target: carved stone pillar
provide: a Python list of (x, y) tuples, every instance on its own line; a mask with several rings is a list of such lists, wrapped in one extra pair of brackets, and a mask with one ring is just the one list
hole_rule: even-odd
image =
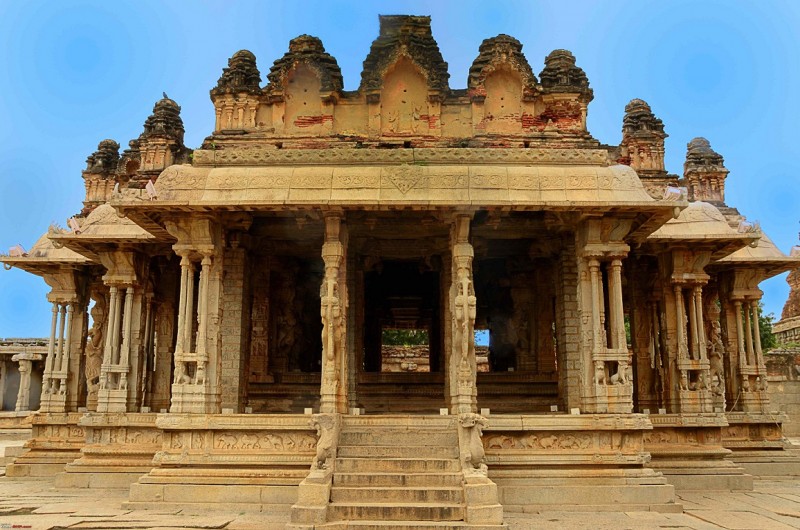
[(182, 218), (174, 221), (166, 220), (166, 228), (178, 241), (172, 247), (181, 258), (180, 290), (178, 308), (177, 339), (173, 358), (174, 368), (170, 412), (221, 413), (221, 342), (220, 331), (223, 266), (223, 240), (222, 227), (210, 218)]
[[(216, 412), (219, 407), (219, 386), (209, 378), (209, 335), (210, 303), (212, 276), (215, 268), (218, 273), (220, 265), (215, 263), (210, 250), (201, 251), (196, 303), (195, 296), (196, 269), (190, 253), (184, 251), (181, 261), (181, 287), (176, 348), (174, 358), (175, 368), (172, 392), (171, 412)], [(214, 285), (218, 288), (220, 278), (215, 278)], [(197, 322), (196, 334), (193, 325)]]
[(4, 397), (7, 379), (8, 379), (8, 372), (7, 363), (4, 359), (0, 359), (0, 411), (2, 411), (4, 406)]
[(141, 359), (139, 365), (139, 385), (137, 389), (141, 406), (145, 406), (150, 407), (150, 396), (152, 395), (153, 377), (153, 368), (155, 357), (154, 345), (155, 339), (154, 327), (155, 327), (155, 305), (153, 300), (154, 296), (152, 292), (145, 292), (143, 299), (143, 311), (144, 329), (142, 337)]
[(98, 394), (98, 412), (126, 412), (130, 408), (129, 387), (130, 386), (135, 400), (135, 384), (129, 385), (129, 377), (131, 373), (131, 359), (132, 327), (134, 319), (134, 300), (135, 288), (131, 285), (110, 285), (108, 328), (100, 377), (100, 386)]
[(699, 359), (703, 361), (707, 360), (707, 339), (703, 305), (703, 293), (702, 286), (698, 284), (694, 288), (693, 292), (696, 318), (697, 338), (697, 343)]
[(665, 324), (665, 338), (663, 342), (666, 352), (664, 387), (664, 406), (669, 413), (713, 413), (710, 370), (706, 349), (707, 340), (703, 312), (702, 288), (710, 279), (704, 269), (712, 257), (708, 250), (689, 250), (681, 246), (671, 249), (660, 256), (660, 276), (663, 305), (661, 317)]
[(43, 376), (42, 389), (43, 394), (51, 394), (51, 376), (55, 359), (55, 352), (57, 345), (57, 338), (56, 331), (58, 326), (59, 314), (59, 302), (52, 302), (52, 314), (50, 335), (48, 345), (48, 351), (45, 362), (45, 367)]
[(325, 266), (325, 273), (320, 290), (321, 302), (321, 316), (323, 325), (322, 336), (322, 368), (320, 402), (320, 413), (345, 413), (347, 405), (347, 357), (345, 353), (346, 335), (347, 294), (345, 265), (346, 236), (340, 215), (329, 214), (325, 218), (325, 240), (322, 250), (322, 256)]
[(713, 408), (710, 387), (711, 382), (710, 367), (706, 352), (706, 340), (702, 312), (702, 286), (698, 283), (686, 284), (676, 281), (672, 286), (671, 299), (674, 307), (676, 336), (674, 341), (667, 340), (668, 347), (674, 348), (675, 356), (669, 356), (675, 360), (670, 363), (669, 380), (669, 397), (667, 408), (674, 413), (689, 413), (712, 412)]
[(761, 366), (765, 364), (764, 362), (760, 336), (759, 317), (759, 302), (753, 298), (750, 302), (750, 307), (752, 314), (751, 320), (753, 329), (752, 333), (753, 337), (753, 348), (755, 351), (755, 361), (758, 366)]
[(31, 377), (33, 361), (39, 361), (43, 358), (38, 354), (24, 353), (13, 355), (12, 361), (18, 362), (19, 366), (20, 381), (15, 410), (19, 412), (23, 411), (27, 411), (31, 409), (30, 397), (31, 383)]
[(613, 349), (622, 349), (627, 347), (626, 336), (624, 324), (624, 316), (621, 274), (622, 264), (620, 257), (614, 257), (609, 264), (609, 270), (608, 281), (609, 285), (610, 327), (612, 334), (610, 347)]
[(629, 246), (620, 240), (628, 233), (631, 223), (627, 220), (598, 218), (585, 220), (576, 231), (576, 256), (578, 267), (578, 283), (577, 287), (581, 338), (581, 359), (579, 365), (574, 368), (580, 371), (582, 385), (581, 410), (593, 413), (627, 413), (632, 411), (633, 403), (632, 366), (625, 333), (622, 288), (622, 260), (627, 254)]
[(708, 330), (706, 351), (705, 352), (709, 362), (709, 387), (711, 392), (714, 411), (724, 411), (726, 407), (725, 391), (726, 387), (726, 377), (724, 364), (725, 348), (722, 338), (722, 326), (720, 320), (721, 312), (716, 302), (716, 296), (714, 296), (707, 308), (704, 317), (706, 320), (706, 327)]
[(723, 331), (728, 337), (726, 352), (728, 360), (726, 403), (731, 410), (752, 413), (769, 413), (769, 401), (767, 393), (767, 374), (760, 340), (759, 317), (759, 310), (758, 306), (762, 293), (758, 287), (758, 281), (762, 278), (757, 270), (737, 270), (726, 271), (720, 275), (720, 299), (723, 310)]
[(477, 365), (475, 356), (474, 329), (477, 307), (473, 281), (472, 263), (475, 251), (469, 241), (470, 217), (466, 215), (458, 215), (451, 230), (451, 245), (452, 267), (450, 293), (450, 305), (452, 326), (448, 368), (449, 372), (450, 412), (454, 414), (465, 414), (477, 412), (477, 401), (476, 378)]
[(97, 401), (100, 384), (101, 371), (108, 332), (108, 323), (109, 307), (108, 296), (103, 285), (95, 285), (91, 290), (91, 297), (95, 302), (91, 310), (92, 326), (88, 331), (85, 347), (85, 373), (87, 393), (86, 400), (86, 407), (91, 412), (97, 412)]
[(172, 379), (173, 353), (175, 310), (175, 305), (171, 299), (159, 302), (155, 311), (154, 329), (155, 341), (155, 364), (152, 375), (148, 403), (154, 413), (169, 410)]
[(71, 270), (62, 270), (44, 275), (45, 280), (52, 289), (47, 298), (53, 305), (53, 310), (47, 356), (43, 375), (40, 410), (44, 412), (65, 412), (76, 409), (83, 396), (79, 396), (80, 384), (78, 376), (81, 369), (81, 353), (86, 315), (85, 281), (78, 272)]

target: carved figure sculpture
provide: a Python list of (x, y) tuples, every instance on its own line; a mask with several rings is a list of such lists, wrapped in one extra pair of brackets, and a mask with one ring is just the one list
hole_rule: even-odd
[(316, 454), (312, 465), (312, 469), (328, 469), (336, 455), (336, 444), (338, 437), (337, 423), (334, 415), (328, 414), (317, 414), (313, 418), (309, 424), (316, 430), (318, 438)]
[(595, 361), (595, 384), (600, 385), (605, 384), (605, 370), (603, 361)]
[(175, 361), (175, 367), (174, 384), (187, 384), (191, 382), (191, 378), (187, 375), (186, 362), (184, 361)]
[(470, 271), (467, 265), (460, 262), (457, 271), (457, 277), (458, 293), (455, 298), (455, 307), (456, 331), (457, 333), (456, 342), (459, 346), (462, 362), (468, 360), (471, 335), (471, 331), (474, 327), (476, 315), (477, 302), (470, 277)]
[(106, 310), (106, 300), (104, 295), (99, 292), (92, 292), (92, 298), (96, 301), (90, 312), (92, 319), (92, 326), (88, 331), (85, 349), (86, 362), (85, 369), (85, 374), (88, 393), (87, 402), (96, 404), (97, 396), (100, 386), (100, 377), (103, 354), (105, 332)]
[(197, 367), (195, 375), (195, 379), (194, 383), (200, 385), (205, 384), (206, 380), (206, 363), (203, 361), (197, 361)]
[(710, 366), (711, 388), (713, 394), (718, 395), (723, 395), (725, 386), (724, 367), (722, 357), (723, 349), (723, 345), (721, 337), (721, 329), (718, 321), (712, 321), (709, 340), (710, 344), (710, 348), (708, 354)]
[(484, 428), (486, 428), (488, 422), (485, 418), (477, 414), (472, 413), (462, 414), (459, 418), (459, 422), (462, 429), (462, 463), (466, 472), (473, 474), (487, 475), (487, 467), (485, 463), (485, 451), (481, 438)]
[(620, 361), (618, 367), (618, 372), (611, 376), (610, 381), (611, 384), (627, 384), (631, 379), (628, 374), (629, 367), (628, 363), (624, 361)]
[(324, 372), (326, 381), (330, 384), (335, 384), (336, 375), (334, 361), (337, 357), (341, 324), (341, 311), (338, 293), (338, 283), (333, 273), (326, 270), (326, 275), (321, 288), (321, 314), (323, 326), (322, 333), (322, 339), (324, 355)]

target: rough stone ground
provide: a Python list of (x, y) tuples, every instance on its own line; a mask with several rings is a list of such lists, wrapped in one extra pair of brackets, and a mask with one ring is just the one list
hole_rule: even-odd
[[(4, 476), (0, 480), (0, 528), (67, 529), (196, 529), (267, 530), (283, 528), (288, 513), (257, 514), (215, 511), (203, 513), (177, 510), (133, 511), (120, 508), (127, 495), (127, 490), (58, 490), (53, 488), (51, 482), (42, 480), (11, 480)], [(599, 530), (680, 529), (708, 530), (715, 529), (743, 530), (758, 529), (780, 530), (800, 527), (800, 480), (757, 480), (754, 492), (686, 492), (678, 494), (685, 509), (685, 514), (664, 514), (649, 512), (577, 512), (558, 511), (524, 514), (507, 514), (506, 519), (510, 530), (546, 530), (585, 529)]]

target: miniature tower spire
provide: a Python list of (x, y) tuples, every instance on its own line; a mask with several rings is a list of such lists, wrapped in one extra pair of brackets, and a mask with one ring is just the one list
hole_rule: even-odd
[(184, 136), (184, 128), (180, 113), (181, 107), (172, 99), (165, 97), (158, 101), (153, 108), (153, 112), (146, 120), (143, 127), (143, 131), (139, 138), (130, 142), (130, 148), (123, 153), (117, 170), (123, 176), (123, 181), (127, 179), (129, 188), (144, 188), (149, 180), (156, 180), (161, 171), (173, 164), (183, 162), (188, 152), (183, 142)]
[(666, 173), (664, 160), (666, 135), (662, 120), (655, 116), (648, 103), (640, 99), (633, 99), (626, 105), (622, 129), (623, 136), (620, 146), (620, 162), (631, 166), (641, 178), (645, 187), (651, 195), (658, 197), (662, 196), (666, 186), (675, 184), (677, 178)]
[(97, 150), (87, 158), (87, 167), (82, 173), (86, 189), (86, 196), (83, 202), (84, 206), (80, 214), (86, 216), (98, 206), (108, 201), (115, 183), (115, 174), (119, 160), (119, 144), (111, 139), (105, 139), (98, 144)]
[(256, 56), (248, 50), (239, 50), (228, 61), (228, 67), (224, 68), (216, 86), (209, 92), (215, 107), (216, 117), (215, 131), (226, 130), (243, 130), (255, 127), (256, 112), (258, 107), (258, 99), (261, 94), (261, 76), (256, 64)]
[(712, 149), (708, 140), (699, 136), (687, 144), (687, 153), (684, 165), (684, 178), (688, 187), (689, 199), (695, 201), (705, 201), (720, 205), (724, 204), (724, 196), (725, 180), (729, 172), (725, 166), (723, 157)]

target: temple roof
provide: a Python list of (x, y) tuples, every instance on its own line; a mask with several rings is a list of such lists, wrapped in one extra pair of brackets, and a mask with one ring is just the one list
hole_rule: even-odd
[(89, 264), (91, 260), (63, 246), (56, 246), (49, 237), (50, 233), (44, 233), (25, 255), (20, 257), (0, 256), (0, 260), (6, 268), (15, 267), (37, 275), (41, 275), (62, 267), (71, 267)]
[(720, 260), (714, 265), (727, 267), (740, 266), (744, 266), (748, 268), (759, 268), (766, 269), (769, 277), (773, 276), (800, 266), (800, 256), (788, 256), (778, 249), (774, 242), (762, 231), (761, 236), (756, 245), (745, 247)]
[(686, 245), (713, 247), (712, 259), (720, 259), (757, 241), (761, 233), (757, 232), (740, 233), (731, 228), (723, 214), (714, 205), (704, 202), (689, 202), (689, 206), (680, 213), (677, 218), (670, 220), (648, 237), (648, 242), (673, 245)]
[(52, 231), (48, 234), (51, 241), (57, 245), (62, 245), (72, 253), (76, 252), (92, 260), (97, 262), (97, 251), (110, 245), (116, 245), (128, 243), (153, 243), (157, 238), (126, 217), (120, 217), (110, 204), (103, 204), (92, 211), (80, 224), (80, 232)]

